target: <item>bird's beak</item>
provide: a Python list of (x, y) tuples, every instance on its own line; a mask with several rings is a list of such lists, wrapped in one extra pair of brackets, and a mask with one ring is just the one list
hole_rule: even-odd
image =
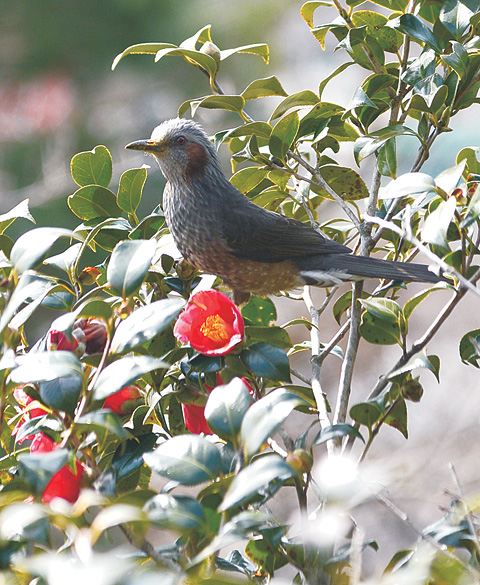
[(142, 140), (134, 141), (130, 143), (125, 146), (126, 149), (138, 150), (142, 150), (147, 152), (156, 153), (160, 153), (164, 151), (165, 147), (163, 143), (159, 143), (151, 139), (144, 139)]

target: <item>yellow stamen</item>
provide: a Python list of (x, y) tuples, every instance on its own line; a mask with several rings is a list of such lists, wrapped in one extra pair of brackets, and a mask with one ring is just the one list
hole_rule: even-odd
[(224, 319), (218, 315), (210, 315), (206, 317), (205, 321), (200, 328), (200, 332), (206, 337), (210, 339), (215, 342), (220, 342), (226, 340), (230, 337), (229, 330), (230, 328), (227, 323)]

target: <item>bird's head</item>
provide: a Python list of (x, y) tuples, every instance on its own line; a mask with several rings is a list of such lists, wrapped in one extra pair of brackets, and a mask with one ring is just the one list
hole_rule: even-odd
[(126, 145), (127, 149), (140, 150), (150, 153), (156, 158), (162, 172), (169, 182), (185, 181), (202, 174), (212, 168), (219, 169), (215, 150), (208, 137), (200, 126), (191, 120), (177, 118), (165, 121), (153, 130), (151, 138), (132, 142)]

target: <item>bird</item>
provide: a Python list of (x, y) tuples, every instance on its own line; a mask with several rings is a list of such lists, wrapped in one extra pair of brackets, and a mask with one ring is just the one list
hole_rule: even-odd
[(187, 261), (203, 272), (216, 275), (233, 291), (233, 300), (237, 305), (247, 302), (251, 294), (265, 296), (291, 290), (304, 285), (335, 287), (346, 281), (356, 281), (368, 278), (435, 283), (446, 280), (444, 276), (435, 274), (427, 265), (386, 260), (353, 254), (350, 248), (329, 238), (302, 222), (258, 206), (231, 184), (221, 169), (215, 148), (207, 135), (199, 124), (189, 119), (176, 118), (167, 120), (156, 127), (149, 138), (133, 141), (126, 145), (126, 149), (143, 151), (154, 156), (167, 182), (163, 194), (163, 205), (166, 221), (177, 248)]

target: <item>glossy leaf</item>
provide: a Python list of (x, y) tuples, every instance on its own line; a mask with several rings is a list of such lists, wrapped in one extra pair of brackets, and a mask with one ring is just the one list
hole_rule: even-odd
[(444, 283), (439, 283), (424, 290), (408, 299), (405, 304), (403, 310), (404, 317), (408, 321), (415, 308), (433, 292), (439, 290), (444, 290), (452, 287), (450, 284)]
[(244, 194), (246, 194), (256, 187), (260, 183), (264, 180), (268, 173), (268, 168), (260, 167), (247, 167), (238, 171), (230, 178), (230, 182), (239, 190)]
[(82, 366), (79, 360), (74, 353), (67, 351), (47, 351), (43, 352), (32, 352), (17, 358), (18, 367), (11, 372), (10, 376), (12, 381), (16, 383), (34, 383), (48, 381), (63, 377), (72, 377), (78, 379), (82, 379)]
[(59, 449), (52, 452), (37, 454), (29, 454), (23, 453), (18, 456), (19, 472), (20, 476), (24, 478), (30, 485), (37, 495), (41, 495), (53, 475), (62, 467), (67, 463), (69, 455), (67, 449)]
[(29, 231), (20, 236), (11, 250), (10, 259), (17, 273), (22, 273), (29, 269), (34, 268), (43, 261), (59, 238), (63, 237), (68, 238), (78, 238), (72, 231), (60, 228), (40, 227)]
[(395, 370), (389, 374), (388, 378), (391, 379), (411, 371), (418, 368), (424, 368), (430, 370), (434, 374), (439, 382), (439, 374), (438, 369), (436, 366), (424, 352), (420, 352), (420, 353), (414, 356), (403, 366)]
[(103, 400), (112, 394), (120, 390), (124, 387), (134, 382), (147, 373), (153, 370), (168, 367), (168, 364), (161, 360), (150, 356), (128, 356), (114, 362), (107, 366), (101, 373), (97, 379), (93, 388), (95, 400)]
[(184, 485), (196, 485), (216, 478), (221, 470), (221, 460), (220, 453), (217, 447), (206, 439), (197, 435), (178, 435), (164, 442), (152, 452), (144, 454), (144, 459), (147, 465), (160, 475)]
[(299, 117), (297, 112), (293, 111), (281, 118), (273, 128), (269, 141), (269, 150), (273, 156), (283, 160), (295, 139), (300, 125)]
[(299, 107), (314, 105), (320, 101), (317, 95), (313, 92), (309, 90), (305, 90), (286, 97), (275, 109), (271, 116), (270, 121), (274, 121), (284, 115), (289, 109)]
[(142, 239), (147, 240), (153, 238), (165, 224), (165, 220), (164, 216), (157, 213), (152, 213), (141, 220), (134, 230), (130, 232), (129, 237), (130, 239), (135, 240)]
[(440, 21), (451, 34), (452, 34), (458, 41), (470, 26), (470, 20), (474, 14), (479, 12), (478, 2), (475, 0), (446, 0), (443, 4), (440, 11), (439, 18)]
[(212, 390), (208, 398), (205, 408), (204, 414), (210, 428), (222, 438), (233, 438), (239, 433), (245, 413), (247, 412), (252, 403), (252, 398), (246, 385), (240, 378), (233, 378), (228, 384), (218, 386)]
[(460, 356), (463, 362), (474, 366), (480, 369), (480, 329), (475, 329), (465, 334), (462, 338), (459, 345), (459, 350)]
[(166, 494), (158, 494), (152, 498), (145, 504), (144, 509), (150, 521), (157, 527), (188, 533), (193, 530), (205, 530), (205, 514), (201, 504), (194, 498), (180, 495), (174, 496)]
[(422, 238), (425, 242), (442, 246), (448, 246), (447, 241), (447, 231), (454, 216), (456, 208), (456, 201), (455, 197), (449, 197), (446, 201), (442, 201), (436, 209), (427, 216), (422, 232)]
[(471, 196), (469, 204), (466, 211), (465, 216), (460, 225), (461, 228), (466, 228), (473, 224), (480, 216), (480, 183), (476, 185), (476, 186), (472, 195)]
[(30, 213), (29, 206), (29, 199), (25, 199), (14, 207), (9, 211), (3, 214), (0, 214), (0, 234), (2, 234), (16, 219), (21, 218), (28, 220), (35, 224), (35, 220)]
[(256, 375), (274, 380), (290, 382), (290, 370), (288, 358), (286, 353), (283, 349), (267, 343), (260, 342), (253, 345), (242, 351), (241, 358), (247, 367), (253, 371)]
[(99, 218), (107, 218), (120, 216), (122, 212), (117, 203), (115, 194), (110, 190), (105, 187), (96, 185), (87, 185), (79, 189), (72, 195), (68, 197), (68, 204), (73, 213), (83, 220), (86, 221)]
[(112, 340), (111, 348), (111, 352), (115, 354), (124, 354), (152, 339), (158, 334), (165, 330), (176, 318), (185, 304), (182, 298), (166, 298), (146, 305), (137, 309), (118, 325)]
[(177, 46), (169, 43), (141, 43), (130, 46), (121, 53), (115, 57), (111, 67), (113, 71), (121, 59), (126, 56), (132, 54), (149, 54), (156, 55), (160, 50), (168, 48), (174, 48)]
[(137, 169), (130, 169), (124, 172), (121, 177), (118, 190), (117, 201), (118, 206), (124, 211), (130, 214), (135, 214), (141, 200), (143, 188), (147, 177), (147, 172), (146, 168), (139, 168)]
[(433, 33), (423, 22), (419, 17), (412, 14), (404, 14), (389, 21), (386, 26), (389, 26), (397, 30), (402, 33), (407, 35), (418, 41), (423, 42), (437, 53), (441, 53), (442, 49), (438, 41)]
[(270, 96), (278, 96), (285, 97), (288, 95), (285, 91), (277, 77), (273, 76), (263, 79), (258, 79), (250, 83), (246, 89), (241, 94), (245, 101)]
[(395, 179), (397, 174), (397, 164), (396, 145), (395, 138), (389, 140), (378, 150), (377, 163), (377, 167), (381, 175)]
[(382, 198), (394, 198), (406, 196), (412, 196), (433, 191), (437, 188), (433, 177), (424, 173), (417, 172), (402, 174), (396, 179), (388, 184), (388, 186), (382, 194)]
[(272, 129), (271, 125), (265, 122), (251, 122), (229, 131), (222, 136), (222, 141), (238, 137), (249, 136), (255, 135), (255, 136), (269, 139)]
[(156, 240), (131, 240), (129, 241), (123, 241), (117, 244), (112, 253), (107, 270), (107, 279), (110, 286), (120, 295), (125, 298), (134, 293), (141, 285), (149, 269), (156, 250)]
[(245, 334), (248, 345), (249, 343), (262, 341), (284, 349), (290, 349), (293, 345), (289, 335), (283, 327), (247, 326), (245, 328)]
[(358, 166), (362, 160), (377, 151), (389, 140), (398, 136), (404, 135), (407, 136), (418, 136), (414, 131), (407, 127), (402, 125), (395, 125), (384, 128), (380, 130), (361, 137), (356, 140), (354, 148), (354, 155)]
[(355, 27), (359, 27), (366, 26), (368, 34), (372, 36), (379, 44), (384, 51), (395, 53), (398, 51), (402, 44), (403, 40), (400, 34), (385, 25), (386, 25), (388, 21), (386, 17), (379, 13), (368, 10), (357, 10), (352, 15), (352, 21)]
[(300, 10), (301, 15), (308, 25), (312, 28), (314, 27), (313, 20), (313, 16), (316, 9), (321, 6), (325, 6), (330, 7), (333, 3), (322, 0), (321, 1), (317, 0), (309, 0), (303, 4)]
[(256, 453), (267, 440), (269, 438), (274, 435), (294, 408), (302, 404), (307, 404), (304, 400), (297, 395), (283, 389), (279, 389), (272, 392), (263, 398), (254, 403), (247, 412), (244, 417), (241, 428), (240, 440), (246, 454), (250, 456)]
[(353, 406), (350, 410), (350, 415), (353, 420), (359, 424), (366, 426), (370, 428), (379, 420), (383, 413), (379, 406), (373, 402), (365, 402), (363, 403), (359, 403)]
[(349, 424), (345, 423), (338, 423), (326, 427), (322, 429), (313, 442), (311, 446), (322, 444), (330, 440), (340, 439), (346, 436), (358, 438), (365, 443), (365, 441), (360, 433), (357, 428)]
[[(319, 170), (320, 175), (333, 191), (339, 195), (344, 201), (355, 201), (369, 197), (369, 190), (362, 178), (357, 172), (350, 168), (332, 164), (323, 166)], [(314, 192), (327, 199), (333, 199), (327, 191), (320, 187), (314, 185), (311, 187)]]
[(107, 188), (112, 178), (112, 159), (109, 151), (103, 144), (95, 147), (92, 151), (81, 152), (77, 154), (72, 158), (70, 167), (72, 176), (74, 180), (80, 187), (97, 185)]
[(219, 511), (225, 511), (244, 503), (259, 495), (265, 497), (270, 490), (272, 483), (276, 484), (277, 489), (281, 485), (288, 479), (297, 474), (282, 458), (275, 454), (272, 454), (256, 460), (251, 464), (241, 470), (239, 474), (235, 476), (227, 491), (219, 508)]
[(476, 174), (480, 175), (480, 162), (477, 157), (477, 156), (480, 151), (480, 147), (466, 147), (461, 150), (458, 154), (456, 160), (457, 165), (464, 160), (466, 161), (466, 167), (464, 171), (464, 175), (465, 179), (468, 173), (472, 174)]
[(460, 78), (464, 77), (464, 76), (467, 71), (469, 64), (468, 52), (461, 44), (455, 41), (452, 41), (452, 53), (443, 56), (442, 58), (445, 63), (455, 71)]
[(390, 408), (388, 414), (385, 419), (384, 423), (400, 431), (405, 438), (408, 439), (407, 414), (407, 409), (405, 400), (402, 398), (397, 398), (391, 410)]
[(245, 100), (242, 96), (234, 95), (210, 95), (202, 98), (189, 100), (185, 102), (179, 107), (178, 116), (181, 117), (190, 109), (193, 117), (199, 107), (209, 109), (220, 109), (240, 113), (243, 109), (245, 105)]
[(265, 63), (269, 63), (269, 49), (267, 44), (263, 43), (256, 43), (254, 44), (246, 45), (230, 49), (224, 50), (220, 52), (220, 57), (222, 61), (234, 54), (243, 53), (256, 55), (261, 56)]
[(82, 386), (82, 377), (77, 375), (72, 376), (65, 376), (46, 381), (39, 382), (39, 392), (43, 403), (55, 410), (64, 411), (72, 416), (77, 406)]
[(110, 410), (102, 409), (89, 412), (80, 417), (77, 422), (77, 427), (81, 430), (90, 432), (93, 431), (97, 434), (99, 440), (102, 441), (107, 435), (118, 437), (121, 441), (125, 441), (131, 437), (130, 433), (123, 427), (122, 422), (119, 416)]
[(157, 62), (165, 56), (182, 56), (188, 63), (200, 68), (207, 72), (211, 79), (215, 77), (218, 67), (217, 63), (213, 57), (203, 52), (181, 46), (179, 47), (168, 47), (158, 50), (155, 56), (155, 62)]
[(114, 455), (112, 462), (112, 467), (116, 470), (117, 481), (133, 473), (144, 465), (143, 455), (154, 448), (157, 438), (154, 433), (149, 433), (128, 440), (118, 448)]
[(242, 316), (247, 323), (249, 322), (254, 325), (261, 326), (267, 326), (277, 318), (277, 314), (275, 305), (270, 299), (266, 298), (251, 296), (247, 304), (243, 306), (241, 310)]

